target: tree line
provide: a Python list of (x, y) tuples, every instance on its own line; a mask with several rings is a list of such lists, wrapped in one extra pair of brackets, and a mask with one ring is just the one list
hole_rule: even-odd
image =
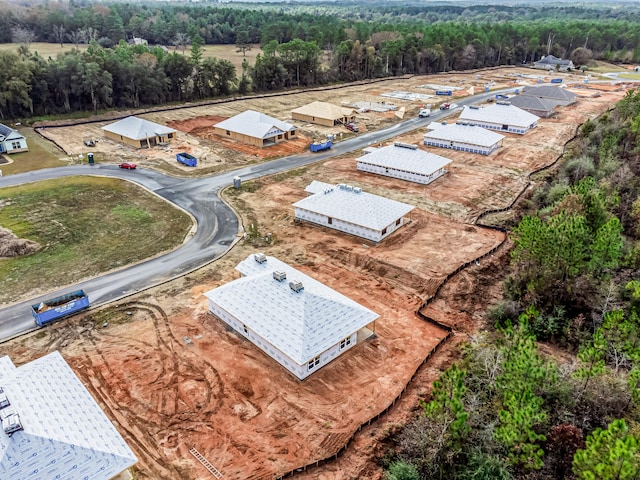
[[(605, 19), (575, 18), (591, 11), (585, 8), (563, 9), (560, 18), (538, 18), (545, 9), (515, 10), (505, 7), (461, 9), (443, 8), (410, 10), (414, 15), (406, 15), (407, 7), (372, 6), (371, 12), (381, 16), (378, 21), (365, 21), (358, 17), (352, 4), (339, 8), (341, 15), (325, 14), (338, 7), (323, 7), (311, 12), (308, 7), (299, 7), (288, 13), (274, 7), (253, 9), (163, 5), (155, 7), (137, 4), (83, 5), (71, 3), (42, 5), (0, 15), (0, 41), (15, 41), (21, 45), (16, 52), (1, 54), (3, 69), (0, 73), (0, 115), (14, 118), (113, 108), (149, 106), (170, 102), (197, 100), (235, 93), (259, 92), (405, 74), (422, 74), (532, 62), (547, 54), (571, 58), (581, 66), (594, 59), (640, 61), (640, 30), (632, 9), (625, 20), (598, 13)], [(244, 64), (239, 73), (225, 60), (203, 59), (202, 48), (211, 43), (234, 44), (237, 50), (245, 53), (257, 42), (263, 47), (254, 65)], [(71, 50), (53, 58), (43, 58), (28, 48), (36, 40), (77, 46), (89, 44), (87, 52)], [(508, 20), (498, 22), (484, 18), (490, 13), (507, 15)], [(148, 45), (129, 45), (126, 40), (134, 37), (146, 40)], [(456, 13), (465, 21), (443, 20)], [(184, 55), (187, 45), (192, 45), (190, 55)], [(532, 19), (526, 22), (513, 12)], [(176, 45), (171, 53), (164, 45)]]
[[(441, 375), (430, 396), (421, 403), (421, 413), (393, 437), (394, 446), (382, 460), (389, 480), (414, 480), (432, 478), (488, 480), (531, 479), (630, 480), (640, 478), (640, 278), (637, 271), (640, 266), (640, 165), (637, 158), (640, 141), (640, 88), (630, 91), (620, 103), (597, 120), (584, 123), (561, 165), (535, 192), (518, 205), (517, 220), (506, 222), (514, 245), (504, 287), (504, 300), (488, 312), (492, 328), (474, 336), (463, 351), (462, 359)], [(543, 354), (541, 344), (560, 355)]]

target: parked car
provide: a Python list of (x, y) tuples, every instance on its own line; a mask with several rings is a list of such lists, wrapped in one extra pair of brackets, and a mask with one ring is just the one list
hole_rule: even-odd
[(137, 167), (138, 166), (134, 163), (128, 162), (123, 162), (118, 165), (118, 167), (124, 169), (136, 169)]
[(431, 112), (430, 108), (422, 108), (424, 109), (420, 109), (419, 112), (418, 116), (421, 118), (425, 118), (430, 116)]
[(359, 132), (359, 128), (358, 128), (357, 124), (353, 123), (346, 123), (345, 126), (347, 129), (353, 132)]

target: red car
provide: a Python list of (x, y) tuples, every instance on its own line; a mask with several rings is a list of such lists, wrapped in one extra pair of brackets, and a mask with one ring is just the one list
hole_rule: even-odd
[(123, 162), (123, 163), (118, 164), (119, 168), (126, 169), (136, 169), (137, 167), (138, 166), (134, 163), (128, 162)]
[(346, 123), (345, 126), (347, 129), (353, 132), (359, 132), (359, 128), (358, 128), (357, 124), (350, 122), (351, 123)]

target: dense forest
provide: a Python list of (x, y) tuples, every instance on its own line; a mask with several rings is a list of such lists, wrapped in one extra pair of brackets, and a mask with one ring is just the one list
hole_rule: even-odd
[[(472, 336), (460, 360), (439, 377), (430, 398), (422, 403), (421, 414), (394, 437), (396, 445), (381, 462), (387, 467), (389, 480), (412, 480), (438, 478), (485, 480), (530, 479), (632, 480), (640, 478), (640, 283), (637, 276), (640, 259), (640, 89), (635, 89), (599, 120), (586, 122), (560, 165), (534, 193), (519, 204), (517, 215), (520, 221), (509, 226), (514, 244), (509, 272), (504, 282), (505, 299), (490, 311), (490, 330)], [(555, 355), (542, 354), (539, 341), (544, 343)]]
[[(14, 42), (20, 45), (15, 52), (0, 52), (0, 118), (18, 118), (116, 108), (127, 108), (204, 99), (236, 93), (256, 92), (406, 74), (421, 74), (532, 62), (547, 54), (573, 59), (578, 67), (594, 59), (625, 62), (640, 62), (640, 7), (627, 4), (623, 9), (613, 6), (422, 6), (373, 4), (364, 9), (361, 3), (299, 4), (285, 7), (266, 4), (248, 6), (117, 3), (72, 2), (68, 3), (46, 3), (24, 6), (5, 4), (0, 19), (0, 43)], [(228, 61), (202, 58), (202, 47), (208, 44), (229, 44), (244, 52), (256, 43), (263, 48), (253, 65), (245, 64), (239, 73)], [(28, 47), (34, 41), (89, 46), (88, 50), (71, 48), (55, 58), (44, 58)], [(149, 45), (130, 45), (133, 38), (145, 39)], [(192, 47), (185, 56), (186, 45)], [(177, 48), (169, 52), (169, 44)]]

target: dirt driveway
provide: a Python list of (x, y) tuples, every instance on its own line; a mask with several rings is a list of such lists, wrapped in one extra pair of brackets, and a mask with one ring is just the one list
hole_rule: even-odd
[[(388, 407), (403, 390), (402, 400), (383, 419), (359, 432), (344, 456), (324, 467), (296, 474), (303, 479), (382, 478), (373, 458), (393, 427), (413, 415), (432, 382), (455, 354), (457, 346), (474, 327), (500, 286), (491, 288), (504, 265), (506, 249), (455, 277), (428, 308), (428, 316), (455, 329), (453, 340), (425, 366), (420, 365), (431, 350), (447, 333), (415, 315), (423, 300), (435, 291), (446, 275), (504, 242), (504, 234), (472, 224), (484, 209), (507, 206), (526, 184), (528, 172), (554, 161), (580, 122), (597, 116), (624, 95), (623, 91), (603, 92), (600, 97), (580, 99), (575, 106), (566, 107), (526, 136), (508, 134), (501, 149), (488, 157), (434, 148), (430, 151), (453, 159), (449, 173), (427, 187), (355, 171), (358, 152), (271, 178), (256, 179), (245, 191), (228, 192), (227, 199), (238, 210), (246, 227), (252, 222), (263, 238), (268, 231), (274, 240), (269, 244), (254, 246), (241, 242), (221, 260), (188, 276), (130, 298), (128, 302), (73, 318), (0, 346), (18, 364), (58, 349), (116, 424), (140, 460), (136, 468), (137, 479), (207, 479), (212, 477), (188, 452), (194, 447), (229, 479), (269, 479), (337, 453), (362, 425)], [(380, 314), (375, 338), (360, 344), (301, 383), (254, 346), (233, 333), (208, 312), (204, 292), (238, 277), (233, 267), (248, 254), (258, 250), (281, 259)], [(293, 222), (292, 203), (305, 196), (304, 187), (314, 179), (334, 183), (351, 183), (367, 191), (416, 205), (409, 223), (378, 246), (328, 229)], [(207, 115), (224, 117), (248, 107), (248, 100), (223, 107), (171, 112), (173, 121), (179, 122)], [(490, 75), (508, 84), (515, 69), (484, 74), (455, 75), (457, 84), (483, 84)], [(303, 98), (289, 96), (261, 103), (283, 118), (286, 103), (290, 108), (303, 104)], [(183, 140), (216, 156), (230, 145), (219, 147), (184, 134)], [(220, 161), (227, 167), (258, 160), (240, 149), (236, 155)], [(427, 82), (425, 78), (390, 82), (386, 89), (407, 90)], [(395, 140), (421, 144), (422, 132), (416, 132)], [(373, 96), (370, 86), (348, 95)], [(367, 113), (381, 125), (390, 118)], [(157, 121), (168, 118), (169, 112), (148, 117)], [(149, 155), (140, 163), (154, 161)]]

